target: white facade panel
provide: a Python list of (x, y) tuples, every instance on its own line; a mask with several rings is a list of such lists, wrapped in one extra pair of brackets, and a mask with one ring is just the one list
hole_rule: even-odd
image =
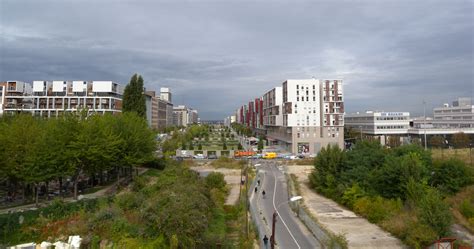
[(93, 92), (113, 92), (112, 90), (113, 82), (111, 81), (93, 81), (92, 84), (93, 84), (92, 89)]
[(87, 88), (87, 83), (86, 85), (85, 81), (73, 81), (73, 92), (84, 92)]
[(52, 91), (55, 92), (63, 92), (64, 90), (64, 86), (66, 86), (66, 83), (63, 81), (53, 81), (53, 86)]
[(47, 82), (43, 81), (33, 81), (33, 92), (44, 92), (46, 90), (45, 86), (46, 84), (45, 83)]

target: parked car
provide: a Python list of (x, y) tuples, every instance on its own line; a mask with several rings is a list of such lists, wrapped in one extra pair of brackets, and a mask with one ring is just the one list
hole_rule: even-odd
[(217, 159), (218, 158), (217, 155), (211, 154), (212, 155), (208, 155), (208, 159)]
[(202, 154), (197, 154), (192, 157), (195, 159), (205, 159), (205, 156)]

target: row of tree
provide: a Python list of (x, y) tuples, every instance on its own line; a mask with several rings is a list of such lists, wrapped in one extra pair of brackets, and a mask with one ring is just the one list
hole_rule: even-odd
[(13, 192), (20, 186), (33, 185), (36, 189), (36, 202), (38, 198), (38, 189), (41, 184), (56, 180), (60, 182), (67, 177), (71, 177), (74, 188), (74, 197), (77, 198), (77, 187), (79, 178), (85, 175), (94, 175), (112, 169), (118, 170), (125, 168), (132, 172), (131, 168), (151, 160), (156, 146), (153, 132), (149, 129), (145, 120), (134, 112), (130, 112), (115, 116), (111, 115), (96, 115), (88, 116), (84, 113), (71, 113), (55, 118), (46, 119), (25, 115), (5, 116), (0, 119), (0, 181), (7, 181)]

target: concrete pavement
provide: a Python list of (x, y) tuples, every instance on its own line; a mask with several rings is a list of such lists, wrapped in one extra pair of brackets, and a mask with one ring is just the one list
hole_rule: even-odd
[[(267, 236), (269, 239), (271, 235), (272, 217), (275, 209), (278, 215), (276, 224), (275, 239), (277, 248), (298, 248), (300, 249), (321, 248), (320, 243), (296, 216), (296, 215), (290, 208), (288, 204), (289, 196), (288, 196), (286, 180), (284, 173), (279, 169), (274, 161), (262, 161), (259, 167), (259, 178), (261, 182), (257, 192), (253, 192), (250, 198), (252, 205), (256, 205), (260, 218), (264, 220), (263, 224), (267, 226), (264, 230), (267, 231)], [(265, 196), (262, 195), (262, 189), (266, 192)]]

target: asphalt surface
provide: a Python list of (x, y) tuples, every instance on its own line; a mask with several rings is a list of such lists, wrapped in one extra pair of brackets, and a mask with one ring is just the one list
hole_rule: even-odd
[[(277, 162), (270, 161), (260, 161), (259, 172), (264, 174), (259, 176), (261, 182), (257, 192), (252, 194), (251, 201), (258, 206), (261, 213), (269, 227), (266, 228), (267, 231), (271, 231), (272, 221), (272, 217), (275, 209), (278, 215), (277, 218), (275, 233), (276, 248), (285, 249), (304, 249), (321, 248), (321, 245), (311, 233), (298, 218), (296, 214), (291, 210), (288, 203), (289, 199), (286, 180), (282, 166), (278, 166)], [(266, 192), (264, 197), (262, 193), (263, 189)], [(270, 248), (270, 240), (267, 247)], [(271, 233), (266, 236), (270, 238)]]

